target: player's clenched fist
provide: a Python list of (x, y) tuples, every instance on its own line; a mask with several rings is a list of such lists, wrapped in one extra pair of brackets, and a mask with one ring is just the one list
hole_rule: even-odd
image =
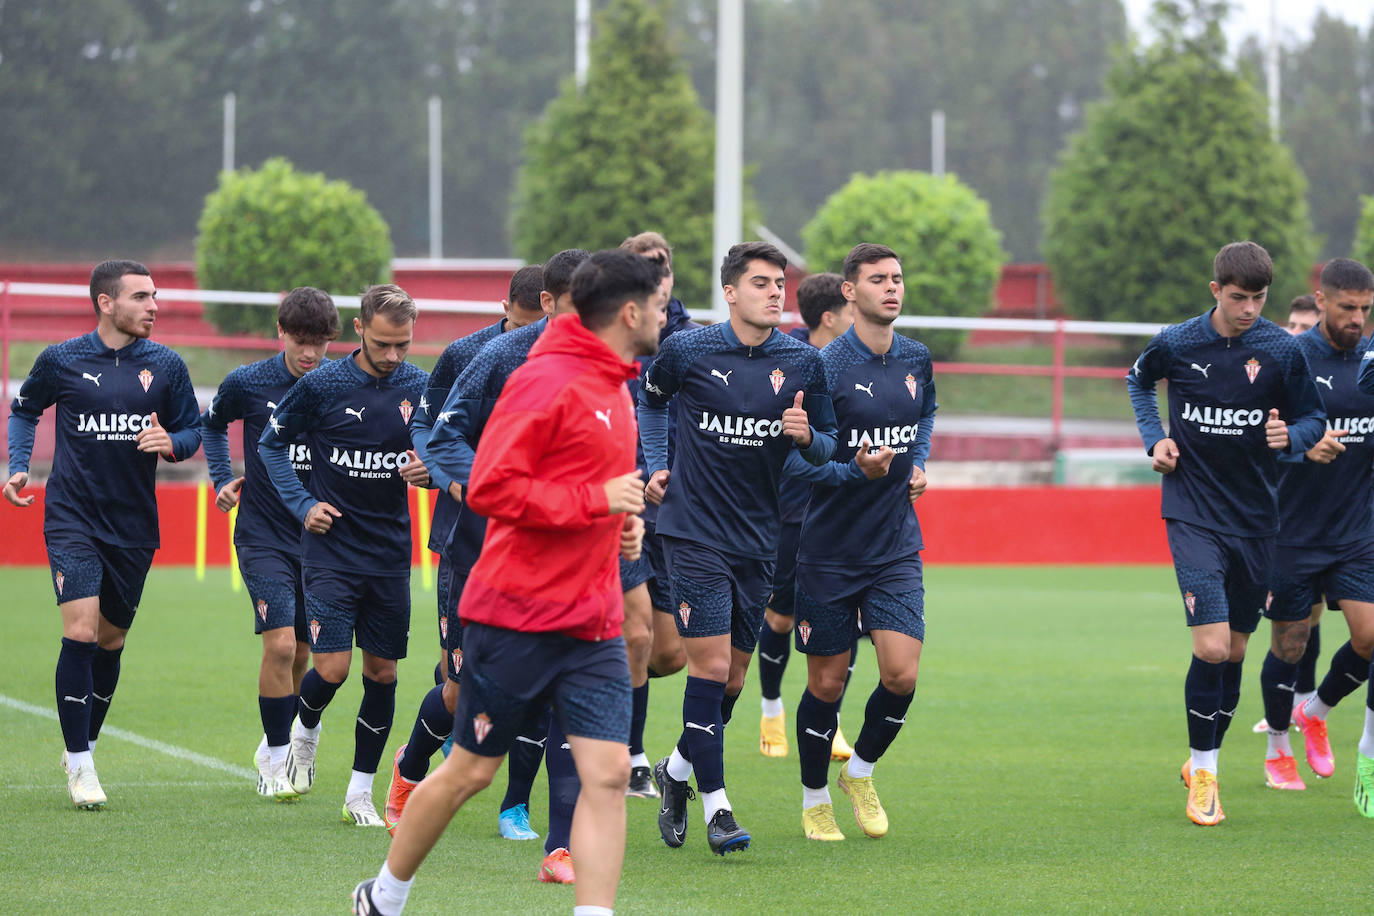
[(804, 392), (798, 390), (792, 406), (784, 411), (782, 417), (782, 433), (794, 440), (799, 447), (806, 448), (810, 446), (812, 439), (812, 434), (807, 415), (803, 406)]
[(160, 424), (156, 412), (151, 412), (149, 425), (139, 432), (135, 439), (137, 449), (142, 452), (151, 452), (170, 457), (173, 452), (173, 445), (169, 432)]
[(653, 473), (645, 486), (644, 493), (646, 500), (653, 505), (660, 505), (666, 493), (666, 489), (670, 476), (670, 471), (666, 468)]
[(1346, 450), (1345, 445), (1339, 441), (1340, 438), (1349, 434), (1349, 430), (1327, 430), (1322, 438), (1304, 454), (1311, 461), (1321, 464), (1329, 463)]
[(885, 445), (873, 450), (867, 446), (861, 446), (854, 457), (856, 463), (867, 479), (874, 480), (885, 476), (895, 455), (895, 450)]
[(406, 464), (398, 469), (398, 473), (406, 483), (413, 487), (422, 488), (431, 487), (431, 480), (427, 468), (421, 461), (415, 451), (411, 449), (406, 452), (409, 460)]
[(1277, 408), (1270, 410), (1265, 426), (1266, 443), (1272, 450), (1282, 450), (1287, 448), (1290, 442), (1287, 425), (1279, 416)]
[(342, 517), (342, 513), (329, 503), (321, 501), (313, 504), (307, 513), (304, 523), (306, 530), (316, 534), (325, 534), (330, 530), (334, 519)]
[(644, 486), (641, 479), (641, 472), (637, 469), (629, 473), (613, 478), (604, 485), (608, 506), (608, 514), (627, 513), (638, 515), (644, 509)]
[(239, 503), (241, 491), (245, 478), (241, 476), (225, 485), (217, 494), (215, 501), (216, 507), (222, 512), (227, 513)]
[(634, 562), (640, 558), (645, 527), (642, 519), (635, 515), (627, 515), (621, 533), (621, 548), (620, 555), (626, 562)]
[(1171, 473), (1177, 466), (1179, 451), (1174, 441), (1170, 438), (1165, 438), (1156, 443), (1152, 451), (1153, 460), (1152, 467), (1154, 471), (1163, 474)]

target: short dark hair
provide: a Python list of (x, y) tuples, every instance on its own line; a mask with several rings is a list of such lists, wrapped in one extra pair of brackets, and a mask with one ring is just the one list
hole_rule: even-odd
[(1325, 289), (1336, 291), (1362, 291), (1374, 290), (1374, 274), (1361, 262), (1348, 258), (1334, 258), (1323, 267), (1320, 276), (1320, 285)]
[(766, 242), (753, 241), (734, 245), (728, 251), (721, 264), (720, 277), (722, 287), (735, 285), (746, 269), (749, 262), (755, 260), (763, 260), (785, 270), (788, 263), (786, 258), (778, 248)]
[(1237, 241), (1224, 246), (1214, 258), (1214, 280), (1219, 286), (1234, 285), (1247, 292), (1257, 292), (1271, 286), (1273, 278), (1273, 265), (1269, 254), (1263, 247), (1252, 241)]
[(100, 262), (93, 268), (90, 280), (90, 297), (97, 315), (99, 315), (98, 297), (102, 294), (117, 298), (122, 288), (122, 277), (128, 274), (151, 276), (149, 269), (140, 262), (124, 259), (111, 259)]
[(284, 296), (278, 308), (277, 321), (283, 331), (295, 338), (310, 341), (334, 340), (340, 335), (340, 323), (337, 307), (328, 294), (314, 287), (302, 286), (292, 290)]
[(667, 261), (666, 266), (670, 273), (672, 268), (672, 249), (664, 236), (656, 231), (645, 231), (624, 239), (619, 248), (643, 255), (651, 251), (662, 251), (666, 252)]
[(360, 319), (365, 326), (378, 314), (386, 315), (389, 321), (398, 324), (416, 321), (418, 309), (408, 293), (395, 284), (380, 284), (369, 287), (363, 294), (360, 301)]
[(591, 253), (583, 249), (566, 249), (550, 257), (543, 267), (543, 290), (548, 292), (555, 300), (568, 292), (571, 286), (571, 280), (578, 267), (590, 257)]
[(662, 266), (656, 261), (623, 249), (607, 249), (591, 255), (576, 269), (571, 282), (572, 299), (583, 325), (591, 330), (597, 330), (610, 324), (627, 300), (633, 299), (642, 305), (657, 293), (662, 274)]
[(848, 304), (842, 292), (843, 277), (835, 273), (825, 272), (810, 275), (803, 279), (797, 288), (796, 295), (798, 308), (804, 323), (811, 330), (818, 328), (825, 314), (830, 311), (836, 311)]
[(1305, 294), (1294, 297), (1290, 303), (1289, 310), (1290, 313), (1316, 313), (1320, 311), (1317, 305), (1313, 294)]
[(544, 270), (542, 265), (535, 264), (522, 267), (515, 271), (510, 281), (507, 302), (529, 311), (541, 311), (540, 293), (544, 288)]
[(852, 282), (856, 279), (861, 266), (890, 258), (900, 260), (896, 253), (889, 247), (878, 244), (865, 242), (854, 246), (843, 261), (842, 272), (844, 280)]

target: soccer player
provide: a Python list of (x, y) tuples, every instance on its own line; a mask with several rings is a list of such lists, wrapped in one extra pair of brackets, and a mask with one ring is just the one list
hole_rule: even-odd
[[(262, 636), (262, 653), (258, 677), (258, 703), (264, 736), (255, 754), (259, 795), (279, 801), (295, 801), (299, 796), (286, 776), (285, 763), (300, 683), (309, 662), (310, 649), (300, 571), (300, 525), (283, 504), (258, 454), (257, 445), (273, 411), (299, 378), (321, 365), (328, 342), (340, 336), (338, 311), (329, 295), (312, 287), (298, 287), (287, 294), (278, 307), (277, 330), (284, 352), (233, 370), (224, 378), (210, 407), (201, 418), (206, 456), (219, 510), (227, 513), (240, 506), (233, 533), (238, 562), (254, 613), (255, 634)], [(235, 478), (230, 461), (228, 425), (242, 419), (244, 474)], [(306, 443), (292, 442), (288, 457), (301, 482), (308, 481), (311, 461)]]
[[(405, 361), (418, 311), (412, 299), (399, 287), (385, 283), (365, 290), (354, 326), (362, 344), (347, 358), (333, 361), (297, 380), (269, 418), (258, 451), (284, 504), (305, 529), (301, 544), (303, 583), (313, 666), (302, 679), (286, 763), (287, 778), (299, 795), (308, 792), (313, 784), (321, 715), (349, 674), (354, 637), (362, 655), (363, 694), (355, 724), (355, 755), (343, 809), (344, 820), (360, 827), (384, 827), (372, 800), (373, 781), (394, 716), (397, 660), (405, 656), (409, 631), (411, 543), (407, 486), (430, 486), (428, 473), (411, 446), (408, 427), (426, 388), (428, 374)], [(291, 467), (289, 447), (303, 440), (313, 458), (308, 490)]]
[[(776, 330), (782, 318), (786, 259), (776, 247), (759, 241), (733, 245), (721, 265), (721, 284), (731, 314), (728, 322), (670, 336), (644, 377), (640, 400), (641, 439), (650, 476), (645, 498), (660, 502), (657, 530), (664, 543), (672, 603), (689, 664), (683, 704), (683, 732), (674, 751), (655, 765), (655, 777), (662, 799), (658, 821), (661, 835), (669, 847), (680, 847), (685, 840), (688, 779), (694, 771), (703, 802), (708, 844), (717, 855), (748, 848), (750, 835), (736, 820), (725, 790), (723, 730), (738, 698), (770, 593), (779, 532), (778, 490), (785, 458), (795, 448), (812, 464), (824, 464), (834, 449), (834, 419), (818, 350)], [(668, 404), (681, 397), (676, 430), (676, 452), (670, 473), (667, 463)]]
[(397, 750), (384, 815), (393, 833), (411, 789), (425, 776), (432, 755), (449, 741), (460, 679), (461, 657), (461, 629), (457, 615), (457, 594), (453, 591), (454, 574), (450, 548), (459, 519), (465, 517), (465, 524), (484, 529), (484, 521), (464, 512), (449, 490), (450, 479), (428, 458), (428, 443), (433, 425), (433, 416), (446, 398), (452, 383), (482, 347), (503, 333), (526, 326), (546, 316), (540, 299), (544, 291), (544, 272), (541, 265), (529, 265), (516, 270), (509, 283), (508, 298), (502, 302), (506, 315), (499, 321), (451, 343), (441, 355), (429, 377), (429, 387), (411, 426), (411, 437), (416, 453), (429, 470), (438, 493), (427, 547), (438, 555), (437, 590), (441, 662), (436, 671), (436, 686), (422, 699), (409, 741)]
[(28, 507), (35, 497), (23, 495), (36, 428), (44, 409), (56, 403), (56, 447), (44, 505), (44, 536), (63, 630), (56, 670), (56, 705), (65, 747), (62, 757), (72, 803), (79, 809), (100, 809), (107, 801), (93, 762), (94, 748), (118, 683), (121, 655), (159, 539), (158, 517), (154, 491), (157, 457), (179, 462), (193, 455), (200, 445), (199, 410), (186, 366), (176, 352), (148, 340), (158, 311), (156, 288), (146, 266), (130, 260), (106, 260), (93, 268), (89, 292), (98, 321), (94, 332), (44, 348), (12, 404), (8, 435), (11, 474), (3, 494), (13, 506)]
[(1314, 294), (1309, 293), (1294, 297), (1290, 304), (1286, 328), (1290, 334), (1299, 335), (1304, 333), (1316, 325), (1320, 319), (1320, 311)]
[[(1180, 775), (1189, 788), (1185, 811), (1192, 822), (1211, 827), (1224, 818), (1217, 791), (1217, 752), (1239, 701), (1243, 655), (1265, 603), (1278, 523), (1277, 490), (1279, 452), (1299, 457), (1322, 438), (1326, 414), (1296, 339), (1259, 315), (1272, 279), (1272, 262), (1263, 247), (1248, 241), (1228, 244), (1216, 254), (1210, 290), (1217, 304), (1204, 314), (1160, 331), (1136, 360), (1126, 379), (1142, 440), (1163, 480), (1162, 511), (1192, 641), (1192, 657), (1184, 689), (1190, 753)], [(1167, 378), (1170, 434), (1166, 437), (1157, 412), (1155, 385)]]
[[(1301, 460), (1283, 463), (1279, 487), (1280, 526), (1274, 564), (1271, 605), (1266, 614), (1273, 619), (1273, 647), (1265, 659), (1261, 680), (1269, 738), (1265, 766), (1267, 785), (1277, 789), (1304, 790), (1289, 741), (1290, 718), (1303, 732), (1307, 762), (1318, 777), (1330, 777), (1335, 769), (1325, 723), (1327, 712), (1367, 679), (1374, 640), (1374, 507), (1374, 396), (1357, 388), (1361, 353), (1368, 349), (1362, 335), (1374, 297), (1374, 275), (1356, 260), (1337, 258), (1323, 266), (1317, 298), (1322, 318), (1315, 328), (1297, 337), (1327, 411), (1326, 434)], [(1320, 609), (1322, 595), (1345, 613), (1352, 637), (1331, 658), (1330, 670), (1316, 694), (1295, 708), (1293, 702), (1300, 661), (1304, 657), (1312, 605)]]
[(625, 381), (637, 373), (633, 357), (654, 351), (664, 319), (657, 270), (649, 260), (617, 249), (595, 253), (574, 275), (572, 292), (578, 315), (554, 317), (525, 364), (512, 374), (491, 415), (468, 477), (467, 504), (489, 520), (485, 548), (471, 571), (460, 605), (467, 662), (455, 723), (457, 731), (453, 752), (414, 790), (378, 877), (361, 882), (353, 891), (354, 913), (400, 914), (415, 872), (462, 804), (489, 784), (516, 735), (552, 703), (583, 779), (572, 828), (572, 852), (578, 867), (575, 914), (611, 914), (624, 853), (630, 692), (626, 651), (620, 633), (622, 612), (617, 557), (636, 558), (643, 528), (634, 515), (644, 506), (641, 473), (634, 468), (635, 426)]
[(829, 795), (827, 769), (860, 612), (876, 651), (880, 680), (869, 698), (860, 735), (838, 778), (864, 834), (878, 839), (888, 833), (888, 819), (873, 784), (874, 765), (897, 737), (913, 698), (924, 634), (921, 531), (907, 491), (911, 481), (923, 487), (936, 406), (930, 354), (925, 345), (894, 333), (893, 323), (901, 312), (904, 290), (900, 260), (890, 247), (864, 242), (853, 248), (843, 263), (843, 296), (852, 305), (853, 327), (821, 352), (839, 430), (838, 458), (818, 469), (789, 456), (789, 470), (813, 482), (799, 541), (795, 605), (797, 649), (807, 655), (808, 681), (797, 710), (796, 730), (803, 788), (802, 822), (806, 837), (817, 840), (842, 840)]
[[(795, 592), (796, 556), (802, 521), (811, 487), (805, 480), (787, 479), (780, 486), (781, 528), (771, 596), (758, 637), (758, 666), (762, 700), (760, 731), (760, 751), (767, 757), (785, 757), (788, 752), (785, 713), (781, 698), (781, 685), (790, 653), (790, 635), (794, 625), (793, 611)], [(842, 292), (843, 276), (833, 273), (818, 273), (806, 277), (797, 287), (797, 303), (804, 325), (787, 333), (820, 349), (846, 332), (853, 323), (853, 307)], [(852, 750), (841, 736), (837, 725), (834, 734), (834, 750), (847, 759)]]
[[(512, 373), (526, 361), (533, 346), (550, 324), (552, 318), (545, 318), (493, 340), (483, 347), (455, 380), (437, 417), (428, 444), (431, 460), (449, 481), (448, 490), (455, 500), (460, 500), (472, 469), (475, 452), (499, 396)], [(507, 791), (499, 806), (498, 828), (502, 836), (514, 840), (538, 839), (529, 822), (530, 792), (542, 758), (550, 788), (549, 826), (545, 844), (546, 855), (539, 872), (541, 880), (572, 883), (569, 847), (576, 774), (570, 750), (551, 718), (545, 717), (517, 736), (510, 754)], [(459, 602), (470, 572), (483, 549), (487, 520), (470, 506), (463, 504), (449, 550), (453, 566), (451, 594)], [(572, 275), (591, 254), (583, 249), (569, 249), (553, 255), (545, 264), (542, 303), (551, 316), (576, 312), (571, 293)], [(395, 807), (398, 817), (406, 803), (406, 797), (397, 797)]]

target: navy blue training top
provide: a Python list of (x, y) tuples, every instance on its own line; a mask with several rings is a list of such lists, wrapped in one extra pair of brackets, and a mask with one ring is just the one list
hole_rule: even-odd
[[(412, 447), (408, 427), (426, 390), (428, 373), (406, 362), (388, 376), (376, 379), (355, 363), (356, 349), (351, 357), (335, 360), (303, 376), (289, 391), (269, 419), (260, 441), (259, 453), (285, 505), (300, 523), (315, 502), (328, 502), (342, 513), (326, 534), (302, 533), (301, 550), (303, 565), (354, 573), (408, 575), (412, 559), (407, 485), (398, 472), (408, 461), (407, 451)], [(288, 447), (301, 440), (311, 449), (312, 465), (308, 491), (297, 477), (289, 459)]]
[[(443, 475), (467, 487), (476, 447), (491, 413), (508, 377), (527, 360), (530, 350), (548, 325), (548, 317), (495, 337), (479, 349), (452, 385), (435, 420), (428, 444), (429, 456)], [(456, 571), (469, 571), (479, 556), (486, 529), (486, 519), (463, 504), (460, 510), (447, 547), (449, 560)]]
[[(258, 443), (272, 413), (298, 379), (286, 367), (283, 353), (236, 368), (225, 377), (208, 409), (201, 417), (205, 453), (216, 494), (234, 479), (228, 441), (228, 425), (241, 419), (244, 450), (244, 476), (233, 540), (237, 547), (265, 547), (299, 555), (302, 525), (287, 509), (270, 478), (258, 452)], [(311, 465), (308, 445), (299, 440), (288, 445), (290, 462), (302, 484), (308, 486)], [(314, 372), (328, 363), (323, 361)]]
[[(786, 475), (780, 485), (779, 498), (781, 520), (784, 525), (800, 525), (805, 515), (807, 503), (811, 492), (811, 487), (808, 481)], [(788, 335), (810, 344), (810, 332), (806, 327), (802, 326), (787, 331)]]
[(1356, 385), (1363, 357), (1370, 348), (1370, 339), (1360, 340), (1353, 350), (1339, 350), (1333, 347), (1317, 325), (1296, 338), (1307, 359), (1311, 375), (1327, 410), (1326, 430), (1345, 430), (1349, 434), (1340, 438), (1346, 449), (1329, 464), (1286, 460), (1281, 463), (1279, 487), (1280, 528), (1277, 542), (1286, 546), (1329, 546), (1361, 541), (1374, 537), (1374, 392), (1364, 392)]
[(199, 409), (186, 366), (180, 356), (166, 346), (141, 338), (118, 350), (109, 349), (95, 331), (44, 348), (12, 403), (8, 432), (11, 474), (28, 471), (37, 423), (46, 408), (56, 404), (55, 458), (44, 496), (44, 534), (67, 531), (84, 533), (102, 542), (121, 547), (160, 547), (155, 487), (157, 454), (138, 451), (135, 440), (155, 414), (172, 439), (172, 461), (185, 461), (200, 448)]
[(452, 384), (480, 349), (506, 329), (506, 319), (502, 318), (497, 322), (452, 342), (444, 350), (430, 375), (428, 388), (411, 425), (411, 439), (417, 453), (426, 464), (438, 492), (427, 548), (433, 552), (440, 553), (448, 541), (459, 514), (459, 505), (447, 491), (452, 480), (428, 458), (428, 445), (436, 416), (447, 397)]
[[(926, 345), (896, 333), (888, 353), (875, 354), (851, 328), (820, 351), (838, 424), (839, 437), (834, 460), (821, 467), (812, 467), (797, 458), (788, 457), (787, 473), (813, 482), (801, 534), (798, 562), (824, 567), (880, 566), (915, 555), (924, 547), (918, 520), (907, 491), (914, 465), (925, 470), (937, 406), (930, 354)], [(896, 452), (886, 476), (869, 481), (853, 460), (859, 449), (886, 445)]]
[(1221, 337), (1210, 324), (1211, 311), (1161, 330), (1137, 359), (1125, 378), (1146, 452), (1165, 436), (1158, 414), (1154, 387), (1161, 378), (1168, 381), (1169, 436), (1179, 448), (1176, 470), (1162, 477), (1162, 516), (1220, 532), (1248, 537), (1274, 536), (1278, 529), (1278, 453), (1266, 445), (1265, 426), (1270, 409), (1276, 408), (1288, 425), (1289, 455), (1300, 456), (1322, 437), (1326, 413), (1295, 337), (1263, 317), (1238, 337)]
[(758, 559), (776, 558), (780, 514), (778, 494), (784, 460), (796, 444), (782, 433), (782, 415), (801, 390), (813, 435), (812, 442), (801, 454), (809, 463), (824, 464), (835, 449), (835, 420), (818, 349), (775, 330), (760, 346), (742, 345), (727, 321), (704, 328), (680, 332), (668, 338), (644, 377), (640, 397), (640, 431), (647, 469), (653, 472), (667, 467), (668, 402), (680, 398), (671, 478), (657, 518), (657, 533), (716, 546), (725, 545), (732, 553)]

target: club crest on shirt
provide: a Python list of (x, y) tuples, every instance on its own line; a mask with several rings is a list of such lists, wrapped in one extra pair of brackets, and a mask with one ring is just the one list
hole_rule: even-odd
[(266, 621), (267, 617), (268, 603), (262, 599), (258, 599), (256, 603), (256, 608), (258, 615), (262, 621)]
[(785, 375), (779, 368), (775, 368), (769, 375), (769, 380), (775, 395), (780, 393), (780, 390), (785, 380)]
[(451, 651), (452, 665), (455, 675), (461, 672), (463, 663), (463, 654), (461, 649), (454, 649)]
[(473, 728), (477, 743), (483, 742), (490, 732), (492, 728), (492, 722), (489, 716), (484, 712), (474, 717), (473, 722)]
[(439, 622), (442, 640), (447, 640), (448, 630), (448, 620), (446, 615), (440, 618)]
[(1261, 368), (1261, 366), (1257, 359), (1253, 358), (1248, 360), (1244, 366), (1245, 371), (1250, 383), (1253, 384)]
[(912, 374), (908, 373), (905, 379), (905, 385), (912, 399), (915, 399), (917, 392), (917, 384), (916, 380)]
[(808, 621), (803, 620), (797, 626), (797, 630), (804, 645), (809, 644), (809, 638), (811, 634), (812, 628)]
[(60, 571), (55, 573), (54, 580), (59, 596), (62, 595), (64, 583), (64, 574)]
[(318, 641), (318, 638), (321, 631), (321, 626), (318, 620), (312, 618), (309, 622), (308, 626), (311, 638), (312, 645)]
[(139, 372), (137, 377), (142, 386), (145, 393), (147, 393), (154, 378), (153, 373), (145, 368)]
[(1195, 612), (1196, 598), (1194, 594), (1190, 592), (1185, 592), (1184, 597), (1185, 605), (1190, 616), (1194, 616)]
[(403, 418), (404, 424), (409, 424), (413, 413), (413, 407), (411, 403), (408, 399), (403, 399), (398, 408)]
[(691, 611), (689, 604), (685, 600), (679, 604), (678, 613), (679, 617), (684, 627), (688, 626), (688, 623)]

